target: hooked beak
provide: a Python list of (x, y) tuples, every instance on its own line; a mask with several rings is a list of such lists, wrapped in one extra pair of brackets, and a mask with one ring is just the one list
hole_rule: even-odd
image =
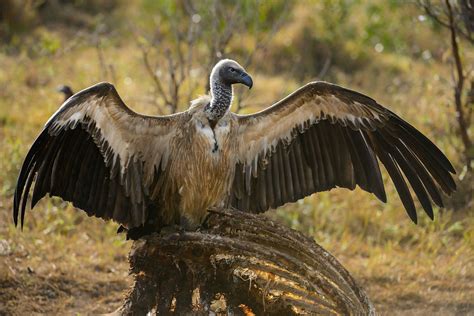
[(245, 85), (250, 89), (251, 89), (253, 85), (253, 81), (252, 79), (247, 73), (243, 72), (241, 75), (241, 79), (240, 83), (241, 83)]

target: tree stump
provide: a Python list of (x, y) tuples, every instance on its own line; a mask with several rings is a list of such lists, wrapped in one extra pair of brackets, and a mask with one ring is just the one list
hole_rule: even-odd
[(124, 303), (117, 313), (123, 315), (143, 315), (149, 312), (161, 315), (317, 315), (374, 315), (375, 311), (367, 296), (341, 264), (330, 254), (311, 239), (298, 232), (276, 223), (262, 216), (245, 213), (234, 210), (212, 210), (204, 228), (196, 232), (179, 232), (152, 235), (134, 242), (129, 257), (131, 269), (135, 282)]

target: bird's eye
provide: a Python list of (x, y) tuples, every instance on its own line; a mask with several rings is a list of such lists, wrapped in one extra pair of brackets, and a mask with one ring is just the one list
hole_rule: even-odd
[(230, 72), (233, 72), (231, 73), (235, 72), (235, 69), (231, 67), (229, 68)]

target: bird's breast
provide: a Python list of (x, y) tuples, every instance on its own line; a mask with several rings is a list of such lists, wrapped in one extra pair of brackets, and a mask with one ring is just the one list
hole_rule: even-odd
[(218, 158), (215, 156), (220, 156), (230, 145), (231, 123), (229, 119), (224, 118), (219, 121), (212, 127), (205, 118), (200, 120), (196, 120), (195, 125), (195, 132), (196, 140), (195, 145), (204, 153), (210, 154), (210, 158), (213, 159)]
[(182, 134), (173, 146), (174, 150), (172, 165), (170, 169), (170, 183), (173, 187), (172, 192), (179, 195), (179, 205), (168, 205), (175, 208), (191, 222), (199, 222), (207, 212), (208, 207), (216, 206), (225, 200), (229, 192), (235, 167), (235, 151), (232, 122), (225, 120), (216, 124), (213, 129), (207, 122), (196, 120), (184, 128)]

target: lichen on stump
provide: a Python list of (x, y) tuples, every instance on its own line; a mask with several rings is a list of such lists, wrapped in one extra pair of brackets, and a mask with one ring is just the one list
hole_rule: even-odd
[(313, 314), (334, 315), (342, 314), (363, 315), (374, 314), (374, 310), (364, 291), (358, 286), (345, 268), (330, 254), (311, 239), (298, 232), (276, 223), (265, 217), (232, 210), (212, 210), (204, 228), (196, 232), (178, 232), (166, 234), (154, 234), (135, 242), (130, 253), (131, 272), (135, 279), (135, 283), (118, 313), (126, 315), (140, 315), (151, 311), (159, 315), (286, 315)]

